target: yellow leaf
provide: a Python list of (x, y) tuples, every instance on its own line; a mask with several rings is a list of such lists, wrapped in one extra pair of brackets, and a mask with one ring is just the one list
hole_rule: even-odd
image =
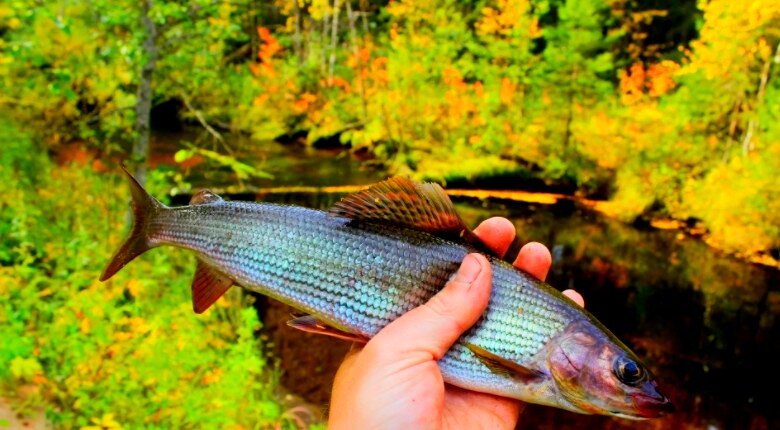
[(126, 288), (129, 293), (134, 297), (139, 297), (140, 295), (143, 291), (143, 286), (141, 282), (136, 279), (131, 279), (127, 284)]

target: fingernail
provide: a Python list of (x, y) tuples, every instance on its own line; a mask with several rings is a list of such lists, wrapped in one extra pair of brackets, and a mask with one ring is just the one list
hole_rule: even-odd
[(482, 267), (478, 259), (473, 255), (469, 254), (464, 259), (458, 271), (453, 280), (453, 283), (457, 283), (463, 285), (467, 288), (476, 280), (482, 269)]

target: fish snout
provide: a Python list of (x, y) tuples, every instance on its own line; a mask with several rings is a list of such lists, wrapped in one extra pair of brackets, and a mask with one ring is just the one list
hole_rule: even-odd
[(642, 418), (658, 418), (675, 411), (675, 408), (670, 399), (661, 393), (653, 386), (652, 389), (644, 393), (638, 393), (633, 396), (633, 401), (636, 409)]

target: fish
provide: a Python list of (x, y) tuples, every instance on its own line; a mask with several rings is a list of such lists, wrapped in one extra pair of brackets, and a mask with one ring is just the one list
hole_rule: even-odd
[(468, 253), (484, 253), (492, 267), (492, 289), (487, 311), (437, 362), (445, 382), (459, 387), (586, 414), (601, 414), (633, 419), (657, 418), (674, 410), (671, 400), (660, 392), (656, 379), (637, 356), (586, 310), (554, 288), (492, 254), (465, 225), (443, 188), (436, 183), (420, 183), (404, 177), (390, 178), (342, 199), (327, 211), (287, 205), (225, 200), (209, 190), (198, 191), (186, 206), (168, 207), (153, 197), (125, 170), (130, 185), (134, 223), (129, 236), (112, 258), (99, 279), (105, 282), (132, 260), (152, 248), (167, 245), (195, 252), (197, 263), (191, 288), (194, 312), (203, 313), (233, 285), (279, 300), (302, 313), (287, 324), (300, 330), (365, 343), (392, 321), (426, 302), (446, 285)]

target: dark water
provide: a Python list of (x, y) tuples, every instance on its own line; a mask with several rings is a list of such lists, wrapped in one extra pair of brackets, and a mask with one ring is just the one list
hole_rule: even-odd
[[(515, 224), (520, 239), (545, 243), (552, 251), (555, 260), (548, 281), (561, 289), (575, 288), (586, 298), (586, 307), (641, 357), (658, 378), (664, 393), (672, 398), (679, 412), (663, 419), (643, 422), (579, 415), (547, 407), (529, 406), (522, 417), (519, 428), (660, 428), (757, 429), (780, 428), (780, 410), (775, 392), (778, 379), (774, 365), (780, 353), (780, 272), (724, 257), (701, 242), (670, 231), (644, 231), (596, 215), (567, 202), (550, 205), (510, 203), (497, 201), (456, 200), (456, 206), (470, 226), (490, 216), (505, 216)], [(286, 388), (316, 403), (325, 404), (334, 372), (347, 345), (331, 339), (315, 339), (283, 327), (286, 309), (276, 304), (266, 304), (266, 336), (273, 341), (283, 369)], [(362, 170), (354, 159), (313, 150), (302, 151), (274, 145), (263, 153), (275, 156), (282, 184), (329, 185), (363, 184), (382, 177), (381, 173)], [(265, 200), (324, 208), (341, 196), (330, 194), (286, 194), (267, 196)]]

